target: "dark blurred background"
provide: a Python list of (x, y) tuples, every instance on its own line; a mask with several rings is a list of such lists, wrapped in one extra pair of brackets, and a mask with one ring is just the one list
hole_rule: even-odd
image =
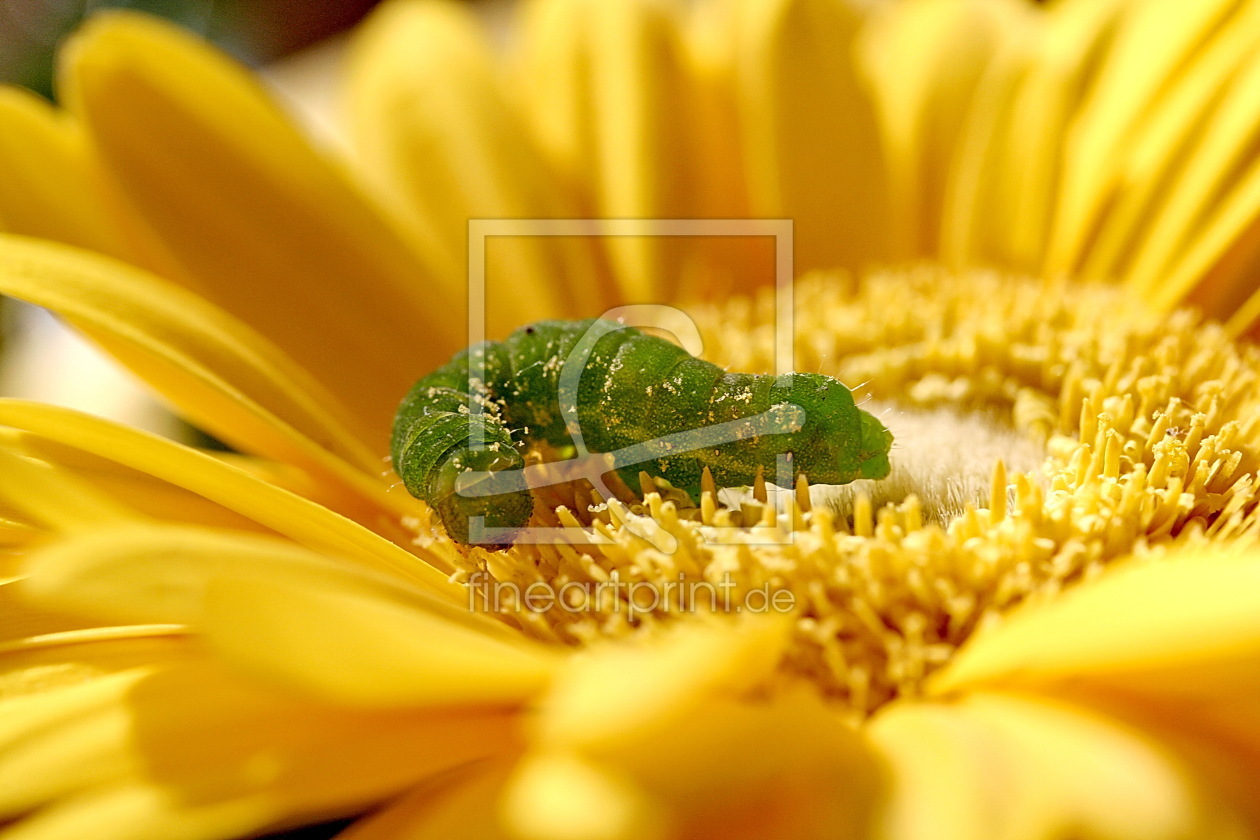
[(378, 0), (0, 0), (0, 84), (19, 84), (51, 98), (52, 94), (53, 58), (59, 41), (86, 15), (101, 8), (132, 8), (165, 17), (201, 34), (248, 64), (256, 65), (271, 61), (347, 28), (364, 16)]

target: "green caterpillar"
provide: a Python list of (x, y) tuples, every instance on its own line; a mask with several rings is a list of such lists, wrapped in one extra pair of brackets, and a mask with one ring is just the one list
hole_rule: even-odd
[[(708, 466), (718, 486), (750, 485), (760, 467), (769, 481), (786, 486), (801, 472), (815, 483), (842, 484), (859, 478), (876, 479), (887, 476), (892, 435), (875, 417), (857, 408), (850, 390), (836, 379), (820, 374), (791, 373), (779, 376), (729, 373), (665, 340), (612, 321), (593, 319), (580, 321), (545, 321), (518, 329), (502, 342), (484, 342), (456, 354), (449, 363), (418, 381), (403, 400), (395, 418), (391, 448), (394, 467), (409, 492), (433, 506), (451, 537), (461, 543), (507, 544), (528, 522), (533, 509), (522, 456), (535, 442), (605, 454), (603, 473), (610, 465), (634, 488), (641, 468), (698, 497), (703, 469)], [(792, 474), (785, 485), (775, 472), (782, 455), (789, 459)], [(470, 532), (470, 521), (492, 530)]]

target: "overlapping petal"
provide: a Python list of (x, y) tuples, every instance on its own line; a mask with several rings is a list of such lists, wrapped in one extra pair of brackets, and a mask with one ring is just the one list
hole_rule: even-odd
[(505, 817), (516, 835), (527, 838), (752, 837), (861, 837), (880, 773), (860, 734), (812, 693), (789, 690), (775, 697), (749, 697), (750, 690), (772, 673), (787, 638), (789, 623), (780, 616), (762, 616), (741, 621), (686, 624), (640, 644), (599, 646), (578, 657), (558, 675), (553, 690), (541, 704), (536, 746), (510, 778), (504, 801)]
[(855, 57), (857, 36), (863, 19), (856, 6), (824, 0), (742, 0), (734, 5), (734, 61), (741, 136), (753, 216), (793, 218), (797, 271), (839, 266), (859, 268), (890, 256), (889, 225), (891, 203), (886, 162), (871, 92), (859, 74)]
[(381, 499), (382, 449), (373, 448), (374, 433), (355, 423), (340, 403), (266, 339), (200, 297), (122, 263), (58, 245), (5, 234), (0, 239), (0, 292), (46, 307), (62, 315), (109, 350), (194, 420), (245, 450), (301, 465), (373, 499)]
[(464, 331), (450, 314), (463, 308), (447, 287), (433, 281), (434, 271), (422, 247), (391, 228), (336, 166), (315, 151), (244, 70), (183, 31), (145, 16), (116, 12), (95, 16), (63, 52), (62, 95), (86, 129), (106, 169), (139, 216), (157, 233), (200, 294), (267, 336), (349, 408), (382, 447), (396, 403), (417, 375), (447, 356)]
[(508, 628), (458, 604), (324, 558), (280, 539), (181, 526), (142, 524), (103, 527), (32, 552), (23, 589), (35, 603), (112, 622), (181, 624), (204, 633), (209, 644), (226, 657), (275, 681), (290, 683), (338, 701), (375, 705), (440, 705), (460, 702), (503, 703), (524, 698), (544, 684), (554, 664), (547, 649), (512, 633)]
[[(1154, 103), (1161, 99), (1154, 94), (1198, 58), (1205, 44), (1220, 33), (1231, 15), (1244, 15), (1247, 4), (1229, 0), (1214, 0), (1189, 6), (1167, 0), (1144, 3), (1122, 3), (1117, 6), (1125, 17), (1097, 70), (1096, 84), (1085, 90), (1078, 120), (1064, 148), (1062, 183), (1056, 209), (1054, 253), (1082, 254), (1094, 225), (1105, 210), (1116, 176), (1124, 170), (1117, 164), (1127, 155), (1129, 142), (1140, 133)], [(1054, 263), (1061, 270), (1071, 269), (1071, 263), (1060, 259)], [(1101, 37), (1107, 30), (1095, 27)]]
[(80, 126), (42, 99), (21, 89), (2, 87), (0, 91), (0, 205), (0, 229), (59, 241), (122, 256), (123, 248), (118, 232), (107, 215), (101, 182), (90, 159), (90, 148)]
[[(175, 487), (315, 550), (361, 562), (440, 592), (453, 592), (437, 569), (443, 559), (428, 554), (426, 562), (316, 502), (310, 501), (220, 459), (143, 432), (68, 410), (25, 402), (0, 400), (0, 425), (24, 430), (32, 435), (25, 448), (72, 474), (85, 456), (129, 469), (128, 479), (154, 496), (168, 495)], [(25, 485), (0, 483), (0, 498), (8, 498), (8, 503), (28, 510), (34, 501)], [(393, 535), (381, 510), (376, 510), (371, 522), (387, 535)], [(54, 509), (60, 489), (49, 494)], [(203, 517), (200, 524), (217, 524)], [(132, 510), (143, 511), (143, 506), (132, 505)]]
[[(471, 710), (366, 712), (313, 703), (250, 685), (210, 662), (194, 662), (120, 677), (109, 685), (90, 683), (92, 714), (80, 714), (81, 726), (92, 729), (92, 737), (73, 737), (72, 727), (25, 728), (21, 748), (4, 753), (3, 772), (21, 783), (6, 789), (13, 809), (52, 799), (56, 801), (11, 829), (10, 837), (51, 838), (88, 835), (111, 838), (211, 838), (242, 835), (359, 810), (436, 774), (480, 758), (512, 752), (516, 722), (511, 714)], [(265, 743), (255, 736), (267, 732)]]
[[(83, 616), (76, 616), (78, 628), (68, 630), (65, 624), (53, 631), (0, 640), (0, 702), (26, 695), (31, 702), (8, 709), (26, 708), (34, 717), (24, 718), (16, 713), (6, 716), (0, 728), (0, 741), (49, 725), (62, 718), (58, 690), (95, 682), (112, 675), (129, 673), (159, 665), (188, 661), (200, 654), (184, 627), (172, 625), (132, 625), (102, 626)], [(68, 717), (81, 714), (81, 706), (70, 705), (64, 716)], [(44, 706), (39, 706), (38, 697), (47, 694), (50, 698)], [(96, 689), (88, 689), (84, 696), (95, 696)], [(6, 598), (6, 614), (12, 605)], [(71, 692), (64, 697), (80, 697)]]
[(442, 777), (403, 796), (376, 813), (359, 820), (339, 836), (343, 840), (443, 840), (456, 836), (470, 840), (507, 840), (508, 836), (500, 815), (500, 800), (506, 772), (500, 764), (483, 762)]
[[(679, 3), (630, 0), (533, 0), (524, 4), (521, 17), (520, 96), (522, 107), (544, 150), (568, 183), (586, 184), (588, 214), (595, 219), (677, 219), (697, 216), (697, 149), (686, 126), (695, 100), (688, 55), (683, 39)], [(601, 240), (611, 262), (620, 301), (655, 302), (664, 299), (683, 277), (685, 244), (674, 236), (612, 236)]]
[(1012, 40), (1025, 35), (1036, 10), (1022, 5), (988, 0), (912, 0), (883, 5), (862, 30), (859, 44), (864, 63), (870, 74), (883, 130), (893, 204), (891, 223), (895, 231), (892, 251), (900, 258), (936, 257), (940, 254), (946, 194), (978, 88), (999, 51), (1010, 48)]
[(1249, 835), (1205, 789), (1191, 767), (1147, 734), (1082, 709), (1015, 695), (976, 693), (952, 703), (901, 703), (892, 705), (870, 722), (869, 735), (890, 769), (889, 793), (874, 836), (891, 840), (966, 840), (977, 837), (1047, 839), (1065, 836), (1149, 840), (1194, 837), (1242, 838)]
[[(492, 49), (472, 12), (449, 0), (407, 0), (386, 5), (356, 33), (349, 77), (351, 120), (358, 162), (366, 180), (417, 230), (428, 232), (448, 267), (442, 279), (458, 297), (466, 294), (467, 273), (457, 267), (466, 264), (470, 247), (484, 246), (483, 264), (489, 335), (499, 338), (523, 322), (564, 315), (571, 317), (603, 311), (614, 303), (596, 265), (595, 239), (496, 233), (483, 243), (469, 240), (469, 219), (575, 219), (587, 215), (573, 184), (563, 182), (538, 147), (528, 125), (508, 99)], [(557, 278), (584, 278), (565, 287)]]
[(1260, 760), (1260, 638), (1260, 553), (1252, 546), (1201, 546), (1176, 549), (1169, 558), (1134, 562), (1048, 602), (1025, 608), (996, 630), (977, 638), (928, 685), (937, 697), (988, 688), (1031, 692), (1108, 711), (1173, 746), (1253, 820), (1260, 816), (1253, 798), (1241, 786)]

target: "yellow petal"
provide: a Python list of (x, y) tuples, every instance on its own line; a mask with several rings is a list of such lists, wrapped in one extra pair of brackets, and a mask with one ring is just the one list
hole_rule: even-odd
[(527, 760), (514, 775), (504, 807), (506, 818), (514, 828), (513, 834), (523, 840), (614, 840), (618, 838), (652, 840), (668, 836), (664, 829), (665, 818), (654, 803), (625, 779), (590, 762), (565, 754), (544, 754)]
[[(714, 219), (742, 219), (752, 217), (737, 108), (738, 70), (735, 59), (735, 35), (738, 23), (734, 5), (723, 2), (692, 3), (683, 27), (691, 94), (685, 131), (692, 150), (689, 166), (693, 193), (687, 216)], [(735, 235), (716, 237), (694, 237), (686, 242), (683, 282), (673, 294), (675, 300), (719, 300), (766, 285), (775, 276), (776, 256), (774, 238), (766, 236)]]
[(855, 268), (889, 255), (890, 203), (888, 178), (874, 106), (854, 61), (855, 38), (863, 19), (855, 4), (838, 3), (833, 0), (739, 0), (737, 34), (738, 100), (753, 216), (794, 219), (797, 272), (817, 268)]
[(505, 776), (504, 769), (493, 764), (480, 763), (443, 779), (439, 782), (423, 786), (383, 808), (377, 813), (356, 821), (350, 828), (338, 835), (339, 840), (445, 840), (456, 837), (472, 840), (507, 840), (508, 836), (501, 827), (498, 801)]
[[(508, 794), (509, 815), (518, 834), (532, 838), (559, 832), (561, 826), (588, 827), (592, 838), (652, 836), (652, 831), (665, 830), (670, 836), (769, 837), (859, 836), (877, 780), (876, 771), (858, 733), (811, 692), (785, 690), (770, 698), (744, 699), (745, 694), (768, 679), (779, 661), (792, 624), (779, 616), (747, 616), (736, 622), (687, 621), (656, 638), (593, 648), (577, 656), (558, 675), (552, 692), (540, 703), (536, 754), (517, 773)], [(561, 792), (579, 783), (608, 805), (605, 814)]]
[[(591, 213), (598, 218), (674, 219), (697, 216), (696, 148), (688, 118), (696, 98), (680, 26), (678, 3), (631, 0), (534, 0), (523, 5), (520, 74), (524, 110), (547, 154), (571, 183), (589, 182)], [(681, 279), (685, 241), (670, 236), (611, 236), (600, 242), (608, 253), (622, 300), (653, 303), (664, 299)]]
[(1006, 136), (1021, 85), (1035, 63), (1041, 35), (1041, 19), (1037, 16), (1024, 31), (1014, 33), (995, 54), (977, 88), (973, 107), (965, 124), (946, 187), (941, 236), (942, 255), (949, 264), (959, 267), (1000, 263), (1009, 252), (1009, 212), (1006, 206), (1013, 196), (1001, 188), (1000, 173), (1006, 161)]
[[(197, 653), (183, 628), (169, 625), (134, 625), (110, 627), (88, 627), (6, 640), (0, 646), (0, 700), (37, 695), (48, 698), (54, 691), (100, 680), (112, 675), (166, 663), (182, 661)], [(1, 717), (6, 723), (0, 726), (0, 740), (21, 731), (24, 726), (45, 726), (49, 719), (37, 716), (24, 725), (15, 714)], [(35, 699), (40, 708), (53, 709), (57, 704), (51, 699)]]
[[(1037, 49), (1037, 56), (1022, 77), (1012, 101), (1000, 148), (997, 190), (1005, 193), (1003, 222), (1008, 226), (1003, 255), (1007, 263), (1029, 271), (1036, 271), (1043, 261), (1054, 213), (1056, 193), (1060, 183), (1064, 141), (1077, 114), (1081, 92), (1090, 80), (1091, 58), (1105, 41), (1105, 31), (1095, 30), (1083, 38), (1080, 25), (1062, 25), (1063, 18), (1052, 16)], [(1079, 17), (1068, 17), (1072, 24), (1078, 24)]]
[(1144, 3), (1127, 3), (1123, 23), (1116, 31), (1116, 37), (1098, 71), (1098, 80), (1081, 109), (1064, 151), (1062, 173), (1048, 265), (1051, 271), (1072, 270), (1112, 193), (1116, 175), (1123, 171), (1120, 163), (1149, 116), (1151, 104), (1160, 101), (1159, 93), (1241, 5), (1234, 0), (1215, 0), (1189, 5), (1173, 0), (1156, 0)]
[[(95, 622), (83, 618), (36, 608), (28, 604), (18, 596), (19, 579), (16, 575), (0, 580), (0, 651), (4, 651), (8, 645), (35, 637), (94, 626)], [(0, 675), (0, 697), (6, 696), (8, 684), (4, 677)]]
[(26, 544), (37, 532), (29, 524), (17, 520), (8, 515), (0, 516), (0, 547), (7, 548)]
[(59, 722), (57, 726), (33, 734), (8, 747), (0, 763), (0, 815), (11, 817), (84, 789), (113, 782), (136, 771), (129, 754), (116, 746), (127, 738), (130, 721), (121, 702), (109, 706)]
[(156, 840), (160, 838), (179, 838), (183, 840), (209, 840), (246, 834), (253, 828), (267, 825), (271, 812), (259, 798), (202, 804), (180, 802), (178, 798), (159, 788), (136, 785), (94, 788), (84, 795), (61, 802), (23, 821), (6, 832), (6, 840), (63, 840), (67, 838), (91, 836), (103, 840)]
[[(258, 789), (281, 801), (290, 796), (312, 811), (335, 809), (339, 800), (375, 798), (385, 789), (427, 778), (437, 771), (519, 748), (518, 721), (513, 714), (462, 709), (378, 711), (356, 710), (304, 702), (287, 694), (265, 692), (211, 666), (190, 665), (152, 676), (133, 691), (137, 744), (147, 762), (150, 777), (165, 784), (199, 788), (206, 796)], [(254, 757), (270, 754), (270, 759), (243, 776), (225, 772)], [(226, 724), (240, 722), (234, 732)]]
[(362, 442), (372, 434), (349, 425), (336, 403), (309, 377), (261, 337), (196, 296), (121, 263), (51, 243), (0, 234), (0, 292), (56, 311), (76, 325), (153, 385), (196, 422), (238, 447), (302, 465), (357, 489), (370, 498), (384, 494), (379, 479), (383, 450), (372, 450)]
[(888, 162), (895, 207), (891, 222), (896, 226), (894, 252), (903, 258), (938, 255), (946, 187), (978, 85), (996, 52), (1025, 25), (1032, 9), (1022, 4), (984, 0), (914, 0), (880, 6), (859, 40), (861, 54), (870, 72), (888, 151)]
[[(1101, 218), (1096, 242), (1089, 246), (1080, 275), (1087, 279), (1107, 281), (1126, 276), (1138, 249), (1151, 242), (1153, 220), (1169, 202), (1178, 201), (1171, 187), (1192, 157), (1203, 126), (1210, 124), (1222, 91), (1228, 89), (1253, 57), (1260, 37), (1256, 24), (1260, 9), (1249, 3), (1244, 11), (1252, 20), (1226, 27), (1199, 51), (1185, 69), (1170, 81), (1170, 87), (1151, 104), (1151, 112), (1114, 172), (1109, 173), (1115, 193), (1114, 204)], [(1154, 291), (1165, 287), (1162, 277), (1157, 277)]]
[(112, 781), (134, 770), (134, 764), (115, 746), (126, 739), (128, 721), (123, 704), (128, 693), (151, 669), (137, 667), (59, 687), (56, 682), (35, 693), (0, 702), (0, 818), (9, 818), (55, 798), (95, 784)]
[[(364, 563), (447, 595), (456, 590), (437, 569), (445, 566), (441, 558), (423, 555), (421, 559), (323, 506), (299, 497), (217, 458), (146, 433), (66, 409), (18, 401), (0, 400), (0, 425), (23, 429), (49, 441), (88, 452), (207, 499), (312, 549)], [(37, 442), (31, 447), (55, 464), (64, 457), (60, 451), (41, 451)]]
[(611, 749), (610, 745), (634, 739), (641, 728), (662, 726), (662, 721), (687, 717), (714, 695), (735, 695), (766, 676), (780, 659), (789, 624), (779, 617), (757, 617), (735, 622), (689, 622), (650, 642), (636, 644), (610, 643), (576, 657), (558, 677), (539, 722), (543, 741), (567, 742), (578, 741), (592, 748)]
[(0, 447), (0, 496), (24, 511), (31, 521), (54, 531), (87, 532), (115, 523), (140, 520), (139, 514), (64, 472), (56, 470), (49, 465), (29, 459), (7, 447)]
[[(356, 32), (349, 79), (354, 137), (361, 167), (383, 198), (417, 228), (432, 228), (436, 243), (452, 266), (466, 261), (470, 219), (581, 218), (584, 214), (573, 191), (562, 183), (507, 100), (491, 48), (471, 11), (448, 0), (397, 0), (382, 7)], [(613, 304), (598, 282), (592, 242), (583, 237), (493, 236), (485, 242), (488, 334), (500, 337), (519, 324), (547, 317), (596, 315)], [(465, 277), (458, 273), (460, 295)]]
[[(1173, 306), (1187, 298), (1217, 317), (1229, 317), (1256, 287), (1249, 279), (1237, 284), (1237, 265), (1232, 272), (1219, 264), (1204, 264), (1200, 240), (1219, 244), (1217, 231), (1221, 220), (1254, 224), (1258, 209), (1254, 197), (1240, 208), (1237, 198), (1254, 190), (1260, 167), (1253, 166), (1255, 144), (1260, 141), (1260, 122), (1255, 113), (1260, 104), (1260, 62), (1253, 59), (1259, 38), (1254, 33), (1260, 17), (1253, 17), (1247, 62), (1222, 90), (1212, 92), (1220, 97), (1219, 105), (1203, 116), (1207, 128), (1187, 152), (1183, 166), (1164, 186), (1165, 202), (1148, 222), (1127, 280), (1146, 292), (1156, 305)], [(1200, 274), (1193, 278), (1185, 272), (1187, 253), (1195, 258), (1191, 263)], [(1245, 229), (1232, 228), (1235, 241), (1245, 237)]]
[(382, 452), (396, 404), (418, 373), (443, 361), (463, 339), (459, 301), (433, 280), (424, 258), (385, 223), (336, 167), (315, 153), (245, 71), (180, 29), (135, 13), (113, 12), (95, 16), (62, 51), (62, 92), (72, 111), (83, 120), (106, 168), (139, 213), (193, 277), (200, 293), (271, 339), (355, 413)]
[(209, 643), (233, 661), (306, 692), (340, 702), (368, 706), (516, 705), (537, 694), (548, 683), (558, 658), (540, 645), (494, 632), (493, 628), (474, 627), (454, 616), (399, 603), (343, 586), (295, 586), (288, 580), (235, 579), (225, 576), (210, 580), (205, 624)]
[(1239, 827), (1199, 787), (1186, 766), (1155, 741), (1107, 718), (1041, 700), (995, 694), (980, 694), (951, 705), (897, 701), (869, 724), (870, 737), (891, 770), (891, 785), (874, 837), (896, 840), (971, 840), (982, 837), (1039, 840), (1069, 836), (1134, 840), (1193, 837), (1242, 837)]
[(1210, 212), (1190, 232), (1193, 239), (1165, 275), (1134, 280), (1143, 288), (1156, 288), (1159, 299), (1169, 305), (1183, 303), (1197, 306), (1213, 317), (1225, 319), (1227, 328), (1236, 335), (1255, 336), (1260, 310), (1260, 296), (1254, 278), (1254, 268), (1260, 256), (1260, 167), (1248, 165), (1242, 175), (1232, 171), (1226, 185), (1229, 192), (1219, 198), (1219, 203), (1205, 209)]
[[(705, 836), (735, 838), (867, 838), (867, 821), (883, 780), (861, 735), (809, 691), (789, 691), (770, 699), (735, 700), (714, 692), (683, 716), (662, 716), (653, 727), (637, 727), (632, 736), (614, 744), (609, 738), (571, 737), (565, 743), (542, 739), (539, 751), (526, 758), (510, 781), (504, 807), (517, 837), (596, 840)], [(619, 729), (620, 721), (610, 712), (602, 725)], [(564, 795), (575, 788), (588, 792), (590, 799)], [(565, 749), (576, 741), (579, 749)]]
[(1022, 609), (1005, 624), (975, 639), (928, 686), (936, 695), (982, 686), (1035, 692), (1099, 707), (1149, 730), (1177, 749), (1239, 807), (1247, 808), (1251, 818), (1260, 822), (1260, 809), (1247, 787), (1260, 766), (1260, 717), (1255, 700), (1260, 694), (1260, 550), (1247, 547), (1185, 547), (1168, 558), (1130, 564), (1041, 605)]
[(1134, 561), (1042, 604), (1032, 604), (1018, 611), (1003, 624), (973, 639), (928, 685), (936, 695), (982, 686), (1006, 688), (1044, 686), (1086, 678), (1122, 679), (1133, 673), (1260, 658), (1260, 551), (1199, 547), (1178, 549), (1171, 558), (1146, 562)]
[(0, 229), (59, 241), (112, 254), (121, 253), (118, 235), (105, 213), (99, 184), (89, 159), (89, 150), (79, 126), (38, 96), (18, 88), (0, 87), (0, 182), (5, 186), (0, 192)]
[(444, 589), (431, 594), (330, 561), (283, 540), (180, 526), (104, 524), (30, 553), (23, 590), (38, 607), (110, 621), (185, 624), (204, 631), (229, 656), (276, 679), (349, 702), (379, 705), (414, 703), (444, 704), (467, 700), (506, 704), (534, 692), (550, 674), (552, 656), (504, 625), (475, 612)]
[[(257, 689), (209, 664), (193, 664), (148, 675), (131, 686), (116, 710), (126, 716), (127, 732), (99, 739), (98, 752), (125, 762), (127, 771), (116, 784), (87, 789), (77, 796), (67, 796), (16, 825), (11, 836), (38, 838), (85, 836), (119, 838), (216, 837), (250, 835), (270, 827), (354, 813), (439, 772), (514, 748), (512, 716), (483, 713), (360, 713), (308, 703)], [(56, 772), (72, 778), (81, 771), (62, 763)], [(52, 729), (47, 737), (63, 737)]]
[(1040, 270), (1050, 234), (1062, 172), (1065, 137), (1079, 110), (1081, 98), (1093, 84), (1101, 56), (1107, 53), (1113, 24), (1132, 0), (1093, 0), (1089, 2), (1067, 2), (1021, 17), (1025, 25), (1012, 27), (980, 84), (948, 195), (950, 203), (945, 216), (947, 252), (954, 263), (965, 264), (1001, 262), (1033, 273)]
[[(0, 430), (0, 445), (26, 454), (38, 461), (55, 466), (58, 471), (67, 473), (76, 481), (138, 513), (143, 517), (175, 523), (195, 524), (237, 530), (261, 532), (268, 530), (257, 522), (198, 495), (107, 458), (98, 456), (73, 446), (64, 446), (28, 433), (6, 428)], [(38, 527), (20, 512), (22, 505), (12, 505), (15, 519), (23, 522), (34, 534)], [(0, 416), (8, 404), (0, 400)], [(6, 499), (4, 507), (10, 506)]]
[(485, 633), (495, 638), (516, 638), (507, 627), (466, 609), (465, 603), (414, 589), (342, 562), (331, 561), (282, 539), (192, 527), (154, 524), (113, 524), (53, 542), (31, 552), (25, 566), (24, 594), (39, 606), (126, 623), (185, 623), (202, 629), (207, 623), (207, 593), (216, 580), (225, 579), (243, 586), (248, 580), (277, 581), (290, 588), (314, 587), (364, 590), (369, 596), (397, 600), (407, 608), (431, 612), (471, 631)]

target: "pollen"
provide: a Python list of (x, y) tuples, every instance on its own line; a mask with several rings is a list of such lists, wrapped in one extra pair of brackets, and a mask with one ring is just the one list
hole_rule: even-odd
[[(789, 490), (768, 489), (763, 479), (741, 492), (716, 487), (708, 476), (698, 501), (645, 473), (633, 490), (613, 481), (608, 499), (588, 487), (558, 485), (536, 493), (536, 521), (585, 535), (573, 544), (518, 544), (506, 552), (448, 550), (456, 580), (480, 579), (602, 593), (575, 610), (572, 599), (543, 610), (499, 603), (493, 611), (528, 635), (565, 645), (581, 645), (603, 637), (649, 632), (689, 613), (715, 610), (712, 598), (687, 595), (689, 584), (725, 585), (730, 597), (715, 609), (739, 612), (755, 592), (788, 592), (794, 633), (776, 678), (807, 683), (858, 719), (897, 697), (911, 696), (969, 639), (1001, 623), (1016, 605), (1052, 596), (1124, 560), (1155, 561), (1170, 542), (1225, 540), (1257, 531), (1256, 475), (1260, 460), (1260, 353), (1189, 311), (1157, 314), (1114, 287), (1039, 283), (984, 272), (955, 276), (933, 267), (863, 276), (813, 275), (795, 283), (795, 367), (831, 375), (854, 387), (859, 405), (869, 400), (896, 436), (891, 477), (837, 488), (811, 487), (804, 475)], [(773, 297), (768, 294), (690, 309), (704, 336), (706, 358), (736, 370), (773, 370)], [(673, 597), (627, 609), (630, 582), (669, 591)]]

